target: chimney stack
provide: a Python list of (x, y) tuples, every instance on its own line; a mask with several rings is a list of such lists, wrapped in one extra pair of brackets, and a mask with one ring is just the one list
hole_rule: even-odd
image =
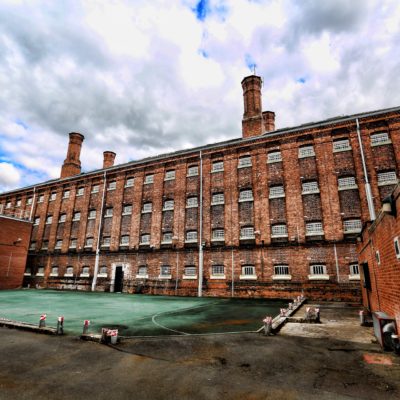
[(62, 166), (61, 171), (61, 178), (64, 178), (79, 174), (80, 174), (81, 170), (80, 154), (83, 140), (84, 140), (84, 136), (82, 134), (74, 132), (70, 132), (69, 135), (69, 141), (67, 155)]
[(252, 75), (244, 78), (241, 83), (242, 84), (244, 101), (244, 112), (242, 122), (242, 136), (245, 138), (262, 135), (265, 132), (273, 131), (275, 128), (275, 115), (273, 112), (269, 111), (262, 112), (262, 106), (261, 91), (262, 81), (260, 76)]
[(103, 169), (112, 167), (114, 164), (114, 162), (116, 155), (117, 154), (111, 151), (104, 151), (103, 154)]

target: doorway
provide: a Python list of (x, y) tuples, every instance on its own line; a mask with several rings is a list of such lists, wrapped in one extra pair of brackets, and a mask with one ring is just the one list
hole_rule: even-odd
[(122, 292), (123, 286), (123, 279), (124, 275), (123, 268), (122, 266), (117, 266), (115, 270), (115, 275), (114, 292)]

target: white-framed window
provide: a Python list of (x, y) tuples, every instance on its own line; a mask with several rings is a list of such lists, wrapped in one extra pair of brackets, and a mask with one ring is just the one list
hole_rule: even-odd
[(151, 213), (152, 211), (152, 203), (150, 202), (146, 202), (148, 203), (143, 203), (142, 212), (143, 213)]
[(321, 235), (323, 235), (324, 234), (322, 222), (309, 222), (307, 223), (306, 224), (306, 236)]
[(40, 217), (35, 217), (34, 221), (34, 225), (39, 225), (40, 223)]
[(108, 271), (107, 266), (102, 266), (99, 268), (99, 272), (98, 277), (107, 277), (108, 273)]
[(352, 220), (347, 220), (343, 221), (343, 225), (344, 233), (357, 233), (361, 232), (362, 228), (362, 223), (360, 219), (350, 219)]
[(147, 266), (139, 266), (138, 268), (137, 277), (143, 277), (147, 278), (148, 276), (148, 270)]
[(30, 205), (31, 205), (33, 201), (33, 199), (34, 198), (30, 197), (28, 198), (27, 199), (27, 203), (25, 204)]
[(190, 196), (192, 197), (188, 197), (186, 201), (186, 208), (198, 207), (198, 200), (196, 196)]
[(63, 193), (63, 199), (68, 199), (70, 196), (70, 190), (65, 190)]
[(48, 241), (44, 241), (43, 240), (41, 249), (43, 250), (47, 250), (48, 248)]
[(115, 190), (116, 188), (116, 182), (114, 179), (112, 182), (111, 180), (108, 184), (107, 190)]
[(217, 228), (212, 230), (212, 241), (224, 241), (224, 229), (220, 228)]
[(253, 201), (254, 200), (253, 195), (252, 189), (241, 189), (239, 193), (239, 202)]
[(197, 176), (199, 172), (199, 167), (196, 165), (192, 165), (194, 166), (189, 166), (188, 168), (187, 175), (188, 177)]
[(397, 179), (396, 172), (394, 171), (389, 171), (385, 172), (382, 172), (378, 173), (378, 186), (382, 186), (386, 185), (397, 184)]
[(35, 250), (36, 248), (36, 243), (37, 242), (33, 241), (30, 243), (29, 250)]
[(72, 277), (73, 275), (73, 267), (71, 266), (67, 266), (66, 270), (65, 271), (64, 276), (68, 277), (68, 276)]
[(12, 204), (11, 201), (9, 201), (6, 203), (6, 207), (7, 209), (11, 208)]
[(44, 267), (40, 266), (39, 266), (37, 270), (36, 276), (44, 276)]
[(287, 237), (288, 235), (287, 228), (286, 224), (275, 224), (277, 225), (272, 225), (271, 237), (275, 238), (282, 237)]
[(174, 180), (175, 178), (175, 170), (170, 170), (166, 171), (164, 180), (166, 181), (170, 180)]
[(212, 265), (211, 270), (211, 275), (215, 277), (225, 278), (225, 270), (224, 265)]
[(84, 193), (84, 187), (80, 187), (77, 189), (77, 193), (76, 196), (82, 196)]
[(287, 265), (274, 265), (274, 275), (277, 276), (285, 276), (289, 275), (289, 266)]
[(130, 236), (128, 235), (122, 235), (120, 239), (120, 246), (129, 246), (129, 244)]
[(59, 270), (57, 266), (53, 266), (51, 269), (50, 277), (51, 276), (58, 276), (58, 270)]
[(53, 201), (56, 200), (56, 192), (52, 192), (50, 195), (49, 201)]
[(400, 245), (399, 238), (397, 235), (394, 239), (394, 247), (397, 260), (398, 259), (400, 259)]
[(96, 210), (89, 210), (88, 217), (88, 219), (95, 219), (96, 217)]
[(244, 157), (240, 157), (238, 163), (238, 168), (252, 167), (252, 163), (251, 156), (242, 156)]
[(376, 261), (379, 266), (381, 262), (380, 256), (380, 254), (379, 250), (376, 250), (375, 255)]
[(255, 237), (254, 231), (254, 227), (252, 226), (248, 226), (246, 227), (242, 227), (240, 231), (240, 239), (254, 239)]
[(347, 151), (351, 150), (350, 142), (349, 139), (341, 139), (333, 141), (333, 152), (338, 152)]
[(140, 240), (140, 244), (145, 245), (149, 245), (150, 243), (150, 234), (145, 233), (147, 234), (142, 234)]
[(257, 277), (256, 278), (255, 266), (253, 265), (244, 265), (243, 267), (242, 265), (240, 279), (251, 279), (255, 280)]
[(278, 185), (276, 186), (271, 186), (269, 189), (269, 198), (280, 198), (285, 197), (284, 185)]
[(91, 193), (98, 193), (99, 191), (99, 185), (93, 185), (92, 188)]
[(64, 241), (60, 240), (57, 240), (55, 244), (55, 249), (61, 249), (62, 247), (62, 242)]
[(134, 178), (132, 177), (127, 177), (126, 180), (125, 184), (125, 188), (130, 187), (132, 187), (134, 184)]
[[(41, 193), (38, 197), (38, 203), (42, 203), (44, 200), (44, 195), (42, 194)], [(10, 205), (11, 207), (11, 202)]]
[(312, 264), (314, 265), (310, 265), (310, 274), (313, 275), (325, 275), (327, 274), (326, 269), (326, 265), (322, 264)]
[(281, 162), (282, 160), (282, 158), (281, 151), (277, 150), (279, 151), (272, 151), (268, 153), (267, 159), (267, 163), (274, 163)]
[(213, 195), (212, 193), (212, 198), (211, 205), (217, 205), (224, 204), (224, 193), (214, 193)]
[(77, 239), (70, 239), (70, 241), (69, 248), (73, 249), (77, 247)]
[(174, 210), (174, 200), (170, 199), (166, 200), (165, 199), (163, 206), (163, 211)]
[(81, 215), (81, 213), (79, 212), (75, 212), (73, 215), (73, 221), (80, 221)]
[(80, 275), (82, 277), (89, 277), (90, 273), (90, 267), (88, 266), (83, 266), (81, 271), (82, 271)]
[(378, 146), (388, 144), (392, 143), (391, 142), (388, 132), (379, 132), (371, 134), (370, 138), (371, 140), (371, 146)]
[(60, 214), (59, 219), (59, 221), (57, 222), (62, 223), (66, 221), (66, 214)]
[(20, 207), (21, 205), (21, 199), (17, 199), (16, 202), (16, 207)]
[(162, 243), (164, 244), (168, 244), (172, 243), (172, 240), (173, 236), (172, 232), (164, 232), (162, 238)]
[(164, 265), (160, 267), (160, 276), (163, 277), (170, 277), (171, 275), (171, 267), (168, 265)]
[(111, 207), (107, 207), (109, 208), (106, 208), (104, 217), (112, 217), (113, 215), (113, 208)]
[(349, 265), (349, 279), (358, 279), (360, 278), (359, 265), (357, 263), (353, 263)]
[(310, 182), (302, 182), (302, 194), (308, 194), (319, 193), (318, 181), (312, 181)]
[(123, 206), (123, 210), (122, 215), (128, 215), (132, 214), (132, 205), (128, 204)]
[(212, 168), (211, 172), (219, 172), (224, 171), (224, 165), (223, 161), (214, 161), (212, 164)]
[(51, 216), (47, 216), (46, 220), (46, 224), (51, 224), (52, 222), (52, 216), (50, 215)]
[(152, 174), (147, 174), (145, 177), (144, 184), (152, 184), (154, 181), (154, 175)]
[(189, 277), (193, 277), (197, 276), (197, 270), (196, 266), (192, 265), (187, 265), (189, 266), (185, 266), (184, 273), (185, 276)]
[(86, 238), (86, 239), (84, 247), (87, 248), (91, 248), (93, 245), (94, 239), (91, 237), (90, 237)]
[(196, 230), (186, 231), (186, 238), (185, 242), (197, 242), (197, 236), (198, 238), (197, 232)]
[(300, 147), (299, 148), (298, 158), (303, 158), (316, 156), (315, 155), (314, 149), (312, 145), (309, 145)]
[(111, 241), (111, 237), (103, 237), (101, 247), (110, 247)]
[(342, 177), (338, 178), (338, 189), (339, 191), (344, 190), (357, 189), (358, 187), (356, 183), (356, 180), (354, 176), (349, 176), (347, 177)]
[(30, 267), (26, 267), (26, 269), (24, 273), (24, 276), (31, 276), (32, 271)]

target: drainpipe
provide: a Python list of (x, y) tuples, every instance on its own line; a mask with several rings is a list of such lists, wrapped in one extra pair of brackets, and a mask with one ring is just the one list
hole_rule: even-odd
[(198, 291), (198, 297), (202, 297), (203, 272), (203, 240), (202, 236), (203, 214), (203, 198), (202, 194), (203, 182), (202, 159), (202, 151), (199, 152), (200, 162), (200, 197), (199, 202), (200, 200), (199, 221), (199, 268)]
[(106, 171), (104, 171), (103, 193), (100, 214), (100, 219), (98, 233), (96, 248), (95, 264), (94, 269), (94, 273), (91, 290), (95, 292), (97, 282), (97, 278), (99, 265), (100, 243), (101, 230), (102, 226), (103, 218), (103, 211), (105, 199), (106, 189)]
[(35, 208), (36, 194), (36, 187), (34, 187), (33, 192), (33, 196), (32, 203), (31, 207), (30, 212), (29, 220), (32, 221), (34, 206)]
[(364, 153), (363, 148), (360, 131), (359, 123), (358, 118), (356, 118), (356, 122), (358, 139), (360, 148), (362, 162), (365, 181), (365, 188), (368, 206), (370, 218), (371, 221), (375, 221), (376, 217), (373, 201), (371, 189), (371, 187), (369, 183), (366, 165)]
[(335, 242), (333, 246), (334, 248), (334, 253), (336, 269), (337, 277), (337, 282), (340, 283), (339, 267), (337, 251), (336, 244)]

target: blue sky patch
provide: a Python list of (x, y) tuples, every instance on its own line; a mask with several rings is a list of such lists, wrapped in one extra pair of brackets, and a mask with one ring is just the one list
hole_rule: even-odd
[(204, 21), (209, 11), (210, 11), (209, 6), (208, 0), (200, 0), (197, 4), (195, 8), (192, 10), (195, 12), (197, 19), (201, 20), (199, 21)]
[(301, 77), (297, 79), (296, 82), (304, 84), (306, 82), (306, 78), (305, 77)]
[(204, 57), (204, 58), (208, 58), (209, 56), (207, 52), (203, 49), (199, 49), (198, 52), (198, 53)]
[(17, 118), (15, 121), (16, 124), (22, 127), (26, 130), (30, 129), (29, 128), (29, 127), (25, 122), (20, 119)]
[(247, 67), (252, 71), (250, 72), (254, 73), (254, 70), (257, 66), (257, 64), (250, 54), (246, 54), (245, 56), (245, 60)]

